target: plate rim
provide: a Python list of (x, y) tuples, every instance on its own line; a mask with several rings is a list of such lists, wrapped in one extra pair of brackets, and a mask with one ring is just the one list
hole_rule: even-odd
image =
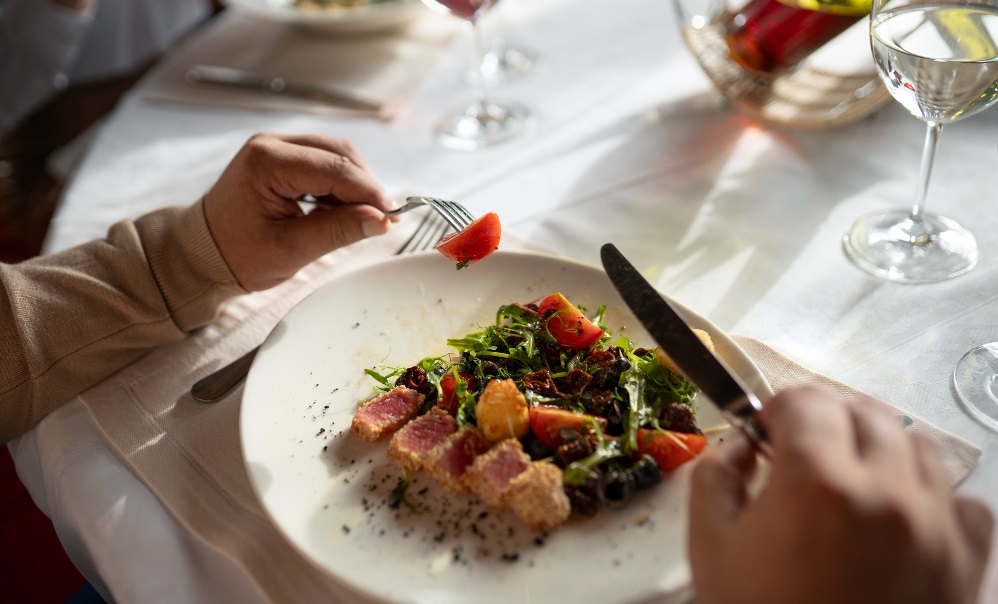
[(376, 20), (382, 18), (394, 17), (411, 11), (420, 4), (420, 0), (393, 0), (388, 2), (351, 7), (334, 10), (299, 10), (292, 5), (292, 0), (281, 6), (274, 5), (270, 0), (223, 0), (224, 4), (232, 9), (272, 20), (291, 23), (314, 24), (347, 24), (362, 21)]

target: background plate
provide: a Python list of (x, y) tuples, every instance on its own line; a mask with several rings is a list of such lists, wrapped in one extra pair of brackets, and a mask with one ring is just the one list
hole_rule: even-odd
[[(419, 513), (390, 507), (390, 494), (402, 473), (385, 456), (387, 443), (370, 444), (348, 433), (352, 416), (359, 403), (372, 397), (374, 382), (362, 370), (387, 365), (411, 365), (424, 356), (448, 353), (445, 338), (464, 335), (494, 321), (498, 306), (512, 301), (529, 302), (557, 291), (591, 311), (606, 303), (605, 323), (615, 334), (624, 333), (639, 345), (654, 345), (625, 305), (601, 269), (550, 256), (500, 251), (461, 272), (435, 252), (397, 257), (341, 277), (308, 296), (277, 325), (256, 358), (246, 383), (241, 412), (242, 442), (250, 476), (265, 509), (285, 535), (317, 565), (366, 598), (391, 602), (505, 604), (512, 601), (593, 603), (680, 602), (689, 596), (685, 543), (689, 464), (677, 470), (656, 488), (640, 494), (625, 510), (604, 510), (593, 519), (574, 520), (549, 535), (535, 535), (510, 513), (487, 510), (474, 496), (445, 494), (427, 477), (417, 474), (408, 492)], [(707, 321), (679, 305), (679, 310), (692, 325), (710, 331), (720, 356), (762, 397), (771, 390), (756, 366), (733, 341)], [(702, 428), (724, 424), (714, 406), (700, 399), (698, 415)], [(727, 430), (711, 435), (714, 441), (728, 434)]]
[(317, 33), (371, 33), (398, 27), (429, 11), (419, 0), (390, 0), (385, 2), (352, 8), (336, 9), (298, 9), (292, 0), (224, 0), (225, 4), (232, 8), (262, 19), (288, 23)]

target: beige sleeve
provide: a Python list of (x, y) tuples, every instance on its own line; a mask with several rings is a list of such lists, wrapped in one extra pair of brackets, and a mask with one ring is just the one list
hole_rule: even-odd
[(137, 220), (120, 222), (111, 228), (106, 239), (95, 241), (60, 253), (0, 267), (0, 442), (5, 442), (29, 430), (58, 405), (120, 369), (156, 346), (183, 338), (185, 334), (213, 320), (220, 302), (243, 292), (216, 248), (205, 221), (201, 202), (188, 207), (161, 209)]

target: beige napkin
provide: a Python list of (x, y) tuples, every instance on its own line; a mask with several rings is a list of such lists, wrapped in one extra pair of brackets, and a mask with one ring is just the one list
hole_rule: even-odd
[[(737, 343), (753, 360), (765, 376), (775, 392), (794, 386), (809, 384), (820, 385), (830, 389), (838, 398), (847, 399), (863, 396), (861, 392), (837, 381), (809, 370), (782, 355), (758, 340), (741, 336), (733, 336)], [(956, 436), (937, 428), (931, 424), (893, 406), (889, 405), (901, 414), (911, 418), (912, 422), (908, 430), (925, 436), (932, 442), (941, 454), (943, 462), (951, 477), (954, 485), (963, 480), (979, 459), (981, 451), (978, 447)]]
[(387, 117), (409, 97), (458, 31), (458, 20), (445, 18), (430, 11), (401, 29), (363, 35), (318, 35), (305, 33), (288, 24), (254, 19), (232, 11), (227, 11), (206, 26), (211, 29), (192, 37), (170, 54), (144, 96), (152, 100), (265, 110), (300, 112), (322, 115), (343, 115), (347, 110), (316, 101), (256, 91), (206, 85), (192, 85), (185, 80), (188, 69), (199, 64), (214, 65), (280, 77), (290, 82), (334, 86), (366, 99), (386, 103), (389, 109), (379, 117)]
[[(186, 340), (158, 349), (80, 397), (114, 449), (180, 523), (210, 546), (234, 560), (273, 602), (357, 601), (345, 589), (317, 569), (284, 538), (266, 516), (251, 487), (241, 456), (239, 429), (240, 390), (218, 404), (208, 405), (195, 402), (189, 394), (191, 383), (260, 344), (283, 315), (308, 293), (339, 275), (394, 253), (413, 227), (393, 229), (391, 233), (330, 254), (288, 282), (269, 291), (242, 297), (224, 306), (218, 321)], [(834, 388), (845, 397), (856, 391), (806, 370), (755, 340), (741, 338), (739, 343), (760, 367), (776, 390), (796, 383), (821, 382)], [(956, 481), (967, 475), (980, 453), (974, 446), (918, 420), (913, 428), (931, 437), (939, 446)], [(506, 235), (502, 247), (508, 249), (531, 247)]]

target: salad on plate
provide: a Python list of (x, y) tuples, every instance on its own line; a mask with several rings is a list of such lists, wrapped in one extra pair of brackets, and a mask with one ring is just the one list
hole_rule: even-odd
[[(422, 359), (410, 366), (365, 369), (376, 382), (377, 395), (357, 408), (350, 432), (370, 442), (389, 441), (387, 455), (405, 470), (393, 495), (398, 503), (405, 503), (405, 488), (413, 472), (424, 472), (450, 493), (475, 495), (492, 508), (509, 509), (535, 532), (550, 531), (572, 518), (596, 515), (601, 509), (627, 506), (639, 491), (654, 488), (674, 470), (697, 456), (708, 442), (696, 420), (696, 390), (658, 350), (638, 347), (624, 335), (613, 335), (603, 323), (603, 305), (590, 316), (558, 292), (532, 302), (506, 304), (497, 309), (495, 322), (467, 335), (446, 340), (453, 353)], [(697, 333), (710, 346), (710, 335), (697, 329)]]

